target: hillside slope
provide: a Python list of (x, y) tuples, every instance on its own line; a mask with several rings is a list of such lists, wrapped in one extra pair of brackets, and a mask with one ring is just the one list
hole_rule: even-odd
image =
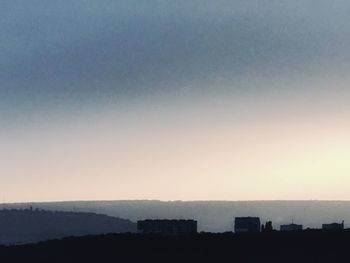
[(108, 216), (100, 214), (90, 213), (62, 212), (56, 212), (40, 210), (25, 209), (25, 210), (12, 209), (10, 210), (0, 210), (0, 244), (13, 244), (35, 242), (51, 239), (60, 238), (71, 236), (92, 235), (112, 233), (131, 232), (136, 232), (136, 224), (128, 220)]

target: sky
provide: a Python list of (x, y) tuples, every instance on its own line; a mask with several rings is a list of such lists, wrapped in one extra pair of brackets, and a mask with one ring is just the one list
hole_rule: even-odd
[(45, 0), (3, 0), (0, 6), (0, 202), (143, 199), (184, 200), (350, 200), (350, 85), (350, 2), (346, 0), (176, 0), (74, 0), (49, 1)]

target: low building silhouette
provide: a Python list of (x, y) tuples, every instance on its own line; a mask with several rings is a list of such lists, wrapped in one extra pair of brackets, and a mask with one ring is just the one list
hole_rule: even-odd
[(302, 231), (303, 229), (303, 225), (296, 224), (292, 223), (293, 224), (281, 225), (280, 227), (280, 231)]
[(235, 218), (235, 222), (234, 229), (235, 233), (256, 233), (261, 231), (261, 227), (260, 218), (258, 217), (237, 217)]
[(146, 220), (142, 220), (137, 222), (138, 233), (143, 234), (151, 234), (172, 235), (192, 235), (197, 233), (197, 221), (193, 220), (153, 220), (150, 219)]
[(338, 223), (324, 224), (322, 225), (322, 229), (325, 230), (343, 230), (344, 228), (344, 220), (342, 223)]

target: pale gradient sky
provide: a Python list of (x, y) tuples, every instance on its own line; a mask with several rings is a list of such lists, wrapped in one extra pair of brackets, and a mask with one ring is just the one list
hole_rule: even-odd
[(121, 0), (87, 1), (5, 0), (0, 3), (0, 198), (7, 202), (32, 201), (116, 199), (208, 200), (213, 199), (236, 200), (305, 199), (350, 200), (350, 51), (350, 2), (343, 0), (244, 0), (189, 0)]

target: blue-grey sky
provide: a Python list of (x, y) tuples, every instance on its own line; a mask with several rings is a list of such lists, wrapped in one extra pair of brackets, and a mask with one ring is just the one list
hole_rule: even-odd
[[(77, 1), (5, 0), (0, 2), (0, 143), (2, 147), (0, 165), (0, 187), (6, 187), (3, 194), (9, 201), (30, 200), (150, 198), (173, 199), (350, 199), (350, 195), (341, 192), (344, 184), (331, 185), (328, 193), (326, 187), (333, 175), (323, 174), (323, 181), (315, 189), (311, 187), (319, 170), (327, 170), (322, 165), (311, 168), (306, 164), (313, 152), (296, 161), (292, 159), (280, 160), (280, 155), (297, 157), (304, 152), (302, 145), (308, 142), (311, 150), (321, 148), (330, 153), (329, 147), (344, 160), (338, 180), (350, 169), (345, 163), (349, 149), (344, 146), (349, 143), (347, 118), (350, 114), (349, 98), (350, 38), (350, 3), (345, 0), (297, 0), (293, 1), (261, 0), (185, 0), (171, 1), (163, 0)], [(280, 191), (257, 191), (248, 187), (263, 178), (276, 182), (284, 178), (289, 183), (294, 176), (304, 179), (300, 192), (288, 191), (288, 183), (274, 186)], [(271, 166), (263, 168), (259, 155), (271, 154)], [(167, 181), (179, 177), (174, 192), (167, 191)], [(324, 162), (330, 170), (336, 161), (325, 153)], [(168, 156), (161, 170), (157, 164), (161, 156)], [(228, 188), (234, 181), (241, 191)], [(79, 181), (88, 183), (77, 191)], [(199, 181), (203, 183), (202, 190), (195, 190)], [(274, 149), (284, 149), (274, 157)], [(246, 152), (246, 159), (238, 158), (242, 152)], [(193, 140), (199, 140), (193, 153)], [(68, 190), (55, 191), (57, 185)], [(215, 192), (208, 186), (217, 183)], [(159, 181), (154, 185), (146, 185), (152, 180)], [(278, 175), (271, 176), (279, 169), (284, 170)], [(212, 146), (217, 153), (209, 153)], [(100, 184), (100, 189), (94, 189), (95, 184)], [(18, 186), (23, 194), (15, 192)], [(334, 137), (340, 139), (332, 145)], [(149, 154), (156, 156), (149, 160)]]

